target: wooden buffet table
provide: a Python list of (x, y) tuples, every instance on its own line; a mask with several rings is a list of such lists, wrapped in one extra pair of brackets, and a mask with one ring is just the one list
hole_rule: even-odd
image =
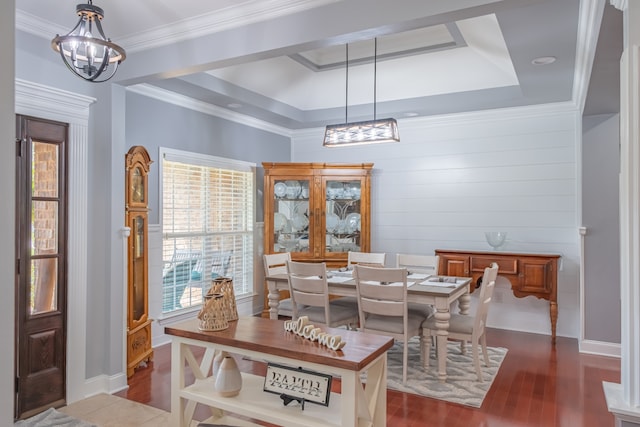
[[(446, 366), (448, 333), (450, 314), (450, 307), (453, 302), (458, 301), (459, 309), (461, 314), (468, 314), (470, 306), (470, 287), (471, 279), (467, 277), (456, 277), (456, 284), (450, 287), (435, 283), (423, 282), (424, 278), (413, 280), (410, 275), (407, 282), (412, 282), (407, 292), (407, 302), (434, 306), (435, 310), (434, 316), (436, 320), (437, 334), (438, 377), (441, 382), (447, 381)], [(287, 274), (281, 274), (265, 277), (268, 289), (269, 313), (271, 319), (277, 319), (280, 295), (279, 291), (288, 289)], [(356, 296), (356, 288), (354, 279), (344, 281), (344, 277), (334, 276), (328, 278), (329, 294), (336, 296)]]
[(558, 312), (557, 299), (557, 285), (558, 261), (561, 256), (557, 254), (531, 254), (483, 251), (443, 250), (437, 249), (435, 252), (440, 258), (438, 271), (442, 274), (451, 275), (470, 276), (475, 284), (480, 285), (478, 282), (486, 268), (493, 262), (498, 263), (499, 267), (498, 275), (506, 278), (510, 281), (513, 294), (519, 298), (530, 296), (548, 300), (550, 305), (550, 315), (552, 339), (555, 343)]
[[(382, 426), (386, 424), (386, 391), (387, 359), (386, 352), (393, 344), (393, 338), (345, 330), (321, 327), (323, 331), (335, 335), (340, 335), (347, 344), (341, 351), (334, 351), (284, 330), (284, 321), (256, 317), (242, 317), (231, 323), (228, 329), (214, 332), (199, 331), (197, 318), (165, 328), (165, 333), (172, 336), (171, 371), (171, 427), (189, 427), (197, 402), (211, 407), (215, 418), (221, 418), (225, 411), (283, 426), (304, 427), (337, 426)], [(256, 359), (341, 377), (341, 394), (332, 393), (327, 407), (310, 403), (305, 405), (304, 410), (298, 405), (284, 406), (278, 395), (263, 391), (264, 377), (246, 373), (242, 373), (243, 385), (240, 394), (234, 397), (221, 397), (214, 392), (214, 380), (210, 375), (215, 349)], [(205, 353), (201, 362), (197, 363), (190, 346), (205, 347)], [(185, 379), (187, 365), (192, 370), (196, 379), (194, 384), (187, 385)], [(361, 375), (366, 372), (366, 386), (361, 383)]]

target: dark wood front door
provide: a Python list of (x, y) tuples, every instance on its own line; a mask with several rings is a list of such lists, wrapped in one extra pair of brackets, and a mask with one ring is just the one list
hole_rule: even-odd
[(66, 251), (67, 229), (67, 200), (66, 169), (68, 125), (19, 115), (16, 120), (17, 132), (16, 169), (17, 173), (16, 210), (16, 344), (16, 381), (15, 418), (26, 418), (45, 409), (64, 405), (66, 396), (66, 344), (67, 292)]

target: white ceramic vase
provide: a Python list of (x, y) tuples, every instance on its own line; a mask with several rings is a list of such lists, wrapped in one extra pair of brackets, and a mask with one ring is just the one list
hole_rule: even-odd
[(223, 359), (217, 372), (215, 379), (215, 383), (214, 387), (216, 392), (223, 397), (232, 397), (238, 395), (242, 387), (242, 377), (234, 358), (227, 354)]
[(224, 351), (220, 351), (218, 350), (215, 355), (212, 366), (212, 375), (215, 379), (217, 376), (222, 362), (227, 355), (228, 357), (228, 353)]

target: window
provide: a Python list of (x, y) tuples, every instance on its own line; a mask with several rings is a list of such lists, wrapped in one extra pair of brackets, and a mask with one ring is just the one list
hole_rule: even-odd
[(220, 276), (232, 278), (236, 297), (253, 293), (253, 241), (255, 164), (248, 163), (199, 154), (161, 148), (160, 156), (162, 160), (161, 170), (162, 200), (161, 205), (163, 244), (163, 295), (162, 312), (167, 313), (201, 304), (213, 278)]

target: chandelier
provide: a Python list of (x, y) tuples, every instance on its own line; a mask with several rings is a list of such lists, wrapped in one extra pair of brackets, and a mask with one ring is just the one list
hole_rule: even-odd
[(374, 86), (373, 91), (374, 95), (373, 106), (374, 111), (373, 120), (356, 122), (348, 122), (348, 63), (349, 56), (348, 51), (348, 43), (346, 46), (346, 72), (345, 119), (345, 123), (330, 125), (326, 126), (323, 144), (326, 147), (331, 147), (390, 142), (399, 142), (399, 135), (397, 122), (394, 118), (376, 119), (376, 94), (377, 78), (376, 74), (377, 68), (377, 37), (374, 41)]
[(78, 4), (75, 11), (79, 17), (78, 24), (67, 34), (62, 36), (58, 35), (51, 42), (52, 48), (59, 52), (66, 66), (76, 75), (90, 82), (103, 82), (109, 80), (115, 73), (120, 63), (126, 59), (126, 51), (106, 37), (102, 28), (101, 21), (104, 16), (104, 11), (99, 7), (93, 5), (92, 0), (87, 4)]

